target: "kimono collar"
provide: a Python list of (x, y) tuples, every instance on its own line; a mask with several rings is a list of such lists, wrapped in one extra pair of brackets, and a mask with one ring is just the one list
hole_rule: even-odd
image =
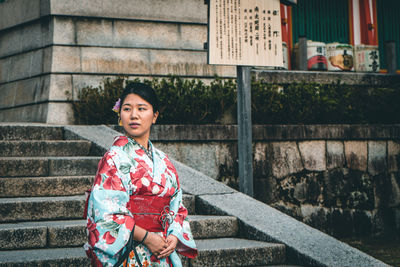
[[(151, 163), (152, 164), (147, 166), (145, 163), (144, 165), (139, 162), (148, 172), (153, 179), (153, 182), (162, 185), (161, 183), (162, 179), (161, 175), (164, 171), (166, 167), (164, 162), (159, 155), (150, 140), (148, 141), (148, 145), (149, 149), (148, 150), (138, 143), (133, 139), (129, 137), (127, 137), (128, 140), (141, 149), (147, 154), (148, 158)], [(152, 168), (152, 172), (148, 167), (151, 166)]]

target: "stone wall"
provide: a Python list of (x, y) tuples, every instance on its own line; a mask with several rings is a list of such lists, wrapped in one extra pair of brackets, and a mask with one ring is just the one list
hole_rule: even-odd
[[(254, 190), (256, 198), (310, 225), (335, 236), (370, 235), (395, 231), (400, 232), (400, 125), (378, 125), (374, 126), (354, 125), (269, 125), (253, 127)], [(231, 186), (237, 187), (237, 161), (236, 126), (172, 125), (156, 125), (153, 129), (151, 137), (156, 146), (181, 162)]]
[(0, 121), (24, 121), (66, 124), (72, 123), (73, 116), (70, 104), (71, 99), (77, 100), (77, 90), (85, 86), (98, 86), (104, 78), (122, 75), (133, 77), (161, 77), (171, 74), (178, 75), (182, 77), (208, 79), (218, 75), (222, 77), (236, 77), (235, 67), (212, 66), (207, 64), (206, 52), (203, 45), (207, 38), (207, 10), (203, 0), (151, 0), (147, 1), (131, 0), (101, 1), (86, 0), (76, 1), (52, 0), (13, 0), (0, 3), (0, 94)]

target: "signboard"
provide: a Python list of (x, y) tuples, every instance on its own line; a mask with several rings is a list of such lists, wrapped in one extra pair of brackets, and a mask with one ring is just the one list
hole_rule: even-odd
[(223, 65), (258, 66), (272, 66), (283, 67), (280, 4), (280, 0), (209, 0), (208, 61), (209, 64)]

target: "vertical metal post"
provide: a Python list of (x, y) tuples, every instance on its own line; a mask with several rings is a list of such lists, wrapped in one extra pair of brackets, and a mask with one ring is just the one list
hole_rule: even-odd
[(393, 41), (386, 41), (385, 44), (385, 49), (387, 70), (388, 74), (396, 74), (397, 63), (396, 60), (396, 43)]
[(239, 191), (251, 196), (253, 196), (253, 180), (252, 137), (251, 107), (251, 78), (250, 73), (251, 67), (237, 66), (237, 84), (238, 88), (237, 92), (238, 128), (238, 148), (239, 170)]
[(307, 49), (307, 38), (305, 37), (299, 37), (299, 45), (298, 49), (299, 57), (298, 56), (299, 62), (299, 70), (306, 71), (308, 70)]

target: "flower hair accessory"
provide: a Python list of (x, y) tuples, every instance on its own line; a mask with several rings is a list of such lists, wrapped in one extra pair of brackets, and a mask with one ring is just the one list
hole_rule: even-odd
[(115, 104), (112, 110), (115, 112), (119, 114), (121, 105), (121, 99), (119, 98)]
[(119, 98), (112, 109), (112, 110), (118, 114), (118, 122), (119, 126), (122, 126), (122, 122), (120, 116), (120, 115), (121, 99)]

